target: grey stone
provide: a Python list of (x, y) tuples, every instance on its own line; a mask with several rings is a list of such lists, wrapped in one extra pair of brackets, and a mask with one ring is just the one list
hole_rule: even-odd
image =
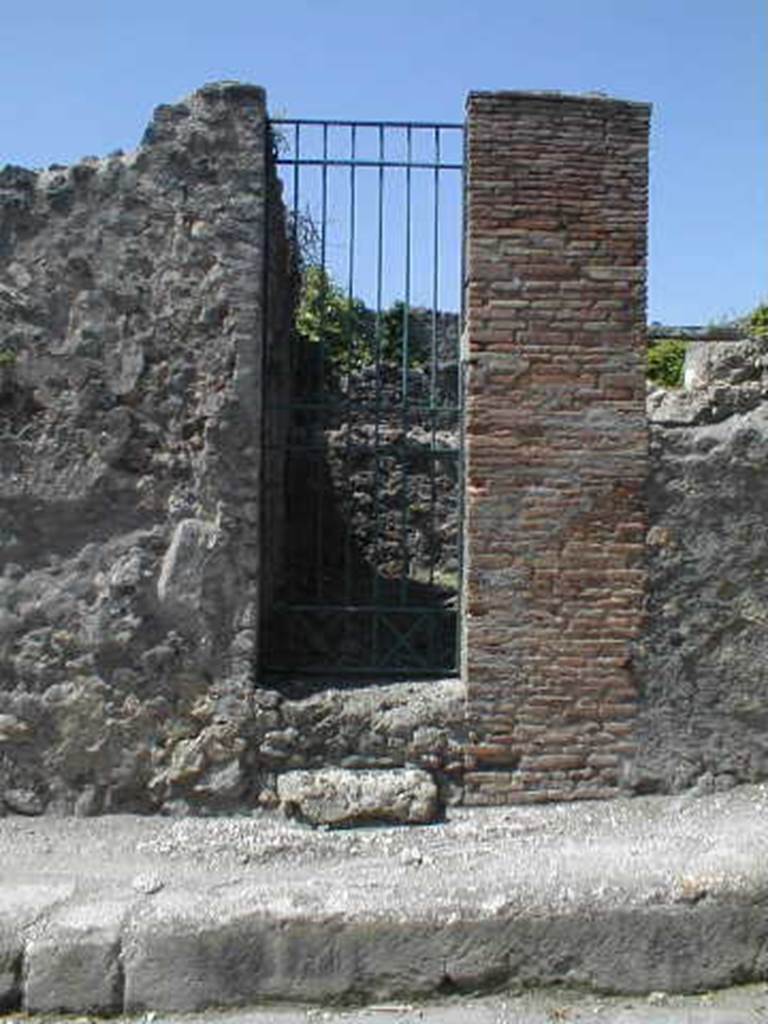
[(290, 755), (292, 765), (300, 758), (296, 767), (321, 767), (329, 765), (389, 768), (410, 765), (427, 767), (439, 777), (448, 763), (460, 756), (464, 724), (464, 686), (458, 678), (418, 683), (395, 683), (384, 686), (356, 688), (344, 691), (329, 689), (301, 700), (285, 700), (280, 707), (281, 719), (289, 727), (280, 733), (281, 739), (262, 751), (268, 762), (280, 768)]
[(152, 895), (158, 892), (164, 887), (165, 883), (158, 875), (150, 874), (142, 874), (135, 877), (132, 882), (132, 887), (135, 892), (147, 895)]
[(89, 817), (98, 813), (101, 809), (102, 799), (98, 789), (94, 786), (87, 786), (79, 795), (74, 802), (73, 812), (76, 817)]
[(638, 753), (625, 768), (628, 783), (638, 791), (672, 791), (695, 786), (698, 793), (764, 777), (768, 771), (768, 677), (760, 667), (768, 663), (768, 528), (768, 479), (764, 471), (768, 449), (768, 340), (736, 342), (698, 342), (690, 347), (686, 364), (686, 389), (649, 399), (651, 430), (647, 562), (649, 574), (647, 628), (635, 647), (634, 666), (642, 697), (637, 729)]
[(11, 1010), (19, 1007), (21, 1003), (22, 989), (22, 971), (23, 949), (21, 941), (14, 942), (11, 938), (3, 935), (0, 929), (0, 1010)]
[(702, 341), (689, 343), (686, 350), (683, 374), (683, 385), (686, 392), (713, 386), (734, 385), (752, 381), (760, 382), (767, 367), (765, 347), (754, 339), (745, 339), (741, 341)]
[(223, 83), (199, 91), (180, 104), (158, 108), (143, 145), (135, 151), (44, 171), (0, 170), (0, 235), (9, 241), (0, 254), (0, 338), (14, 356), (0, 376), (0, 706), (0, 791), (15, 810), (86, 814), (108, 810), (157, 810), (167, 801), (186, 802), (193, 808), (235, 800), (244, 787), (236, 765), (207, 779), (174, 777), (174, 748), (201, 730), (186, 712), (211, 691), (253, 691), (260, 590), (269, 593), (268, 571), (261, 571), (255, 509), (260, 501), (261, 339), (276, 347), (271, 360), (280, 378), (291, 293), (287, 255), (277, 227), (270, 242), (273, 322), (265, 332), (262, 294), (266, 197), (264, 90)]
[[(8, 854), (8, 844), (17, 851), (23, 850), (22, 857), (28, 864), (31, 858), (14, 829), (12, 818), (4, 823), (3, 837), (4, 854), (0, 859), (2, 866), (0, 870), (0, 1010), (20, 1009), (22, 1005), (24, 981), (24, 958), (26, 942), (36, 925), (59, 905), (73, 896), (75, 886), (72, 881), (42, 882), (31, 880), (22, 872), (8, 869), (11, 858)], [(22, 827), (28, 829), (27, 825), (21, 823)]]
[(277, 794), (284, 811), (312, 824), (340, 827), (382, 821), (411, 824), (435, 821), (440, 813), (437, 787), (428, 773), (418, 769), (394, 769), (387, 771), (356, 771), (338, 768), (331, 768), (314, 771), (298, 770), (279, 775), (277, 781)]
[(9, 809), (19, 814), (33, 816), (41, 814), (44, 808), (43, 802), (35, 791), (28, 789), (6, 788), (2, 794), (2, 798)]
[(161, 564), (157, 587), (159, 600), (180, 612), (196, 618), (201, 603), (206, 564), (217, 541), (218, 530), (211, 524), (192, 519), (182, 521), (176, 526), (168, 549)]
[(123, 1005), (123, 978), (120, 960), (120, 932), (128, 907), (125, 901), (100, 900), (92, 903), (84, 902), (54, 915), (42, 932), (28, 943), (25, 956), (24, 1007), (28, 1013), (72, 1012), (109, 1013), (121, 1010)]
[(18, 742), (28, 738), (30, 730), (28, 724), (22, 721), (14, 715), (0, 714), (0, 743), (11, 742)]

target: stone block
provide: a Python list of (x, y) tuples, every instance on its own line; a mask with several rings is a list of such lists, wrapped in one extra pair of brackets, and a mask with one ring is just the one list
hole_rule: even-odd
[(28, 1013), (83, 1012), (106, 1014), (120, 1011), (123, 1007), (123, 977), (120, 957), (122, 924), (129, 908), (128, 901), (105, 901), (81, 904), (60, 913), (47, 922), (45, 928), (28, 943), (25, 957), (24, 1008)]
[(277, 795), (284, 811), (312, 824), (342, 827), (378, 822), (408, 824), (427, 823), (437, 819), (440, 811), (436, 784), (429, 773), (419, 769), (397, 769), (373, 771), (358, 771), (335, 768), (288, 772), (277, 778)]

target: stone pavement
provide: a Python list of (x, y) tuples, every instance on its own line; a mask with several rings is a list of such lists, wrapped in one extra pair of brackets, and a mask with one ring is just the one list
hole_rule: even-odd
[[(109, 1018), (112, 1024), (764, 1024), (768, 1017), (768, 985), (757, 984), (686, 996), (652, 993), (648, 996), (600, 996), (573, 990), (555, 989), (478, 997), (456, 996), (423, 1003), (390, 1002), (343, 1008), (275, 1005), (251, 1009), (201, 1011), (194, 1014), (147, 1014)], [(30, 1024), (35, 1018), (11, 1014), (0, 1018), (3, 1024)], [(75, 1024), (72, 1018), (46, 1015), (43, 1024)], [(94, 1024), (94, 1018), (80, 1018), (76, 1024)]]
[[(711, 794), (496, 809), (449, 809), (447, 822), (429, 826), (322, 831), (264, 814), (237, 818), (167, 819), (120, 816), (85, 819), (10, 817), (0, 820), (0, 1007), (10, 1012), (158, 1013), (252, 1006), (270, 1002), (402, 1004), (502, 988), (507, 992), (558, 985), (599, 993), (697, 992), (768, 978), (768, 785)], [(359, 1019), (385, 1021), (360, 1009)]]

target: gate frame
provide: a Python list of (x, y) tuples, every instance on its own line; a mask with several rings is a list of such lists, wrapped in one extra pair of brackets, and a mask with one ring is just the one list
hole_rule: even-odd
[[(375, 586), (371, 604), (274, 602), (274, 612), (303, 615), (322, 614), (372, 617), (374, 656), (370, 664), (346, 665), (339, 663), (283, 667), (270, 660), (266, 642), (263, 667), (266, 672), (302, 675), (327, 674), (400, 677), (460, 675), (461, 666), (464, 524), (464, 393), (463, 332), (465, 243), (465, 124), (453, 122), (399, 121), (357, 121), (334, 119), (273, 118), (266, 124), (274, 165), (291, 171), (291, 202), (289, 212), (294, 252), (298, 253), (297, 233), (302, 212), (300, 208), (300, 169), (317, 167), (321, 173), (320, 250), (319, 266), (324, 274), (328, 270), (327, 235), (328, 169), (349, 168), (349, 243), (347, 300), (354, 301), (354, 253), (357, 210), (354, 178), (361, 167), (378, 171), (377, 203), (378, 207), (376, 274), (375, 341), (376, 393), (376, 441), (370, 449), (378, 465), (381, 450), (379, 434), (382, 413), (394, 413), (396, 405), (383, 404), (381, 339), (384, 223), (382, 213), (385, 171), (402, 169), (406, 171), (404, 297), (400, 360), (403, 430), (406, 435), (414, 414), (425, 414), (422, 405), (408, 401), (410, 365), (409, 325), (412, 312), (420, 307), (410, 306), (411, 232), (411, 171), (432, 171), (433, 226), (432, 303), (428, 310), (431, 322), (429, 378), (429, 411), (432, 441), (429, 449), (433, 481), (438, 458), (456, 457), (456, 496), (457, 514), (455, 610), (421, 607), (403, 598), (399, 604), (382, 603)], [(454, 404), (436, 405), (438, 324), (445, 314), (438, 310), (440, 201), (438, 184), (444, 171), (461, 174), (460, 253), (459, 289), (454, 359), (456, 367), (456, 390)], [(388, 664), (377, 657), (376, 625), (394, 614), (453, 620), (453, 657), (448, 664)], [(455, 415), (456, 450), (435, 446), (438, 415)], [(378, 159), (362, 158), (355, 151), (357, 129), (374, 131), (378, 140)], [(434, 160), (415, 160), (412, 155), (412, 142), (415, 132), (431, 132), (434, 144)], [(443, 159), (440, 152), (444, 132), (461, 132), (461, 163)], [(303, 156), (301, 147), (303, 127), (320, 130), (323, 150), (320, 156)], [(341, 158), (329, 155), (329, 130), (342, 129), (348, 132), (349, 156)], [(408, 498), (403, 501), (403, 547), (405, 572), (401, 578), (401, 593), (408, 594)], [(415, 625), (399, 630), (389, 621), (393, 633), (390, 656), (403, 646), (415, 654), (409, 640)], [(386, 158), (387, 133), (397, 132), (406, 145), (406, 159)], [(292, 155), (281, 154), (273, 138), (291, 128)], [(401, 466), (404, 479), (407, 474), (408, 445), (406, 436)], [(377, 509), (375, 544), (380, 540)], [(289, 399), (290, 411), (303, 403)], [(328, 406), (321, 401), (317, 411), (327, 411)], [(430, 586), (434, 578), (434, 559), (430, 571)], [(320, 489), (318, 507), (325, 501)], [(429, 628), (432, 639), (437, 626)], [(325, 354), (321, 344), (321, 362)], [(430, 507), (434, 508), (434, 490)]]

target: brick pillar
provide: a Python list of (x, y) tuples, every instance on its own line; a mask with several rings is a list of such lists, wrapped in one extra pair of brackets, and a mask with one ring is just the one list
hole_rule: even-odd
[(645, 570), (643, 566), (647, 448), (644, 363), (648, 105), (603, 98), (511, 92), (471, 93), (468, 100), (467, 259), (467, 484), (464, 666), (471, 742), (467, 749), (466, 795), (468, 803), (512, 803), (615, 795), (621, 761), (632, 753), (637, 694), (632, 675), (631, 649), (642, 623)]

